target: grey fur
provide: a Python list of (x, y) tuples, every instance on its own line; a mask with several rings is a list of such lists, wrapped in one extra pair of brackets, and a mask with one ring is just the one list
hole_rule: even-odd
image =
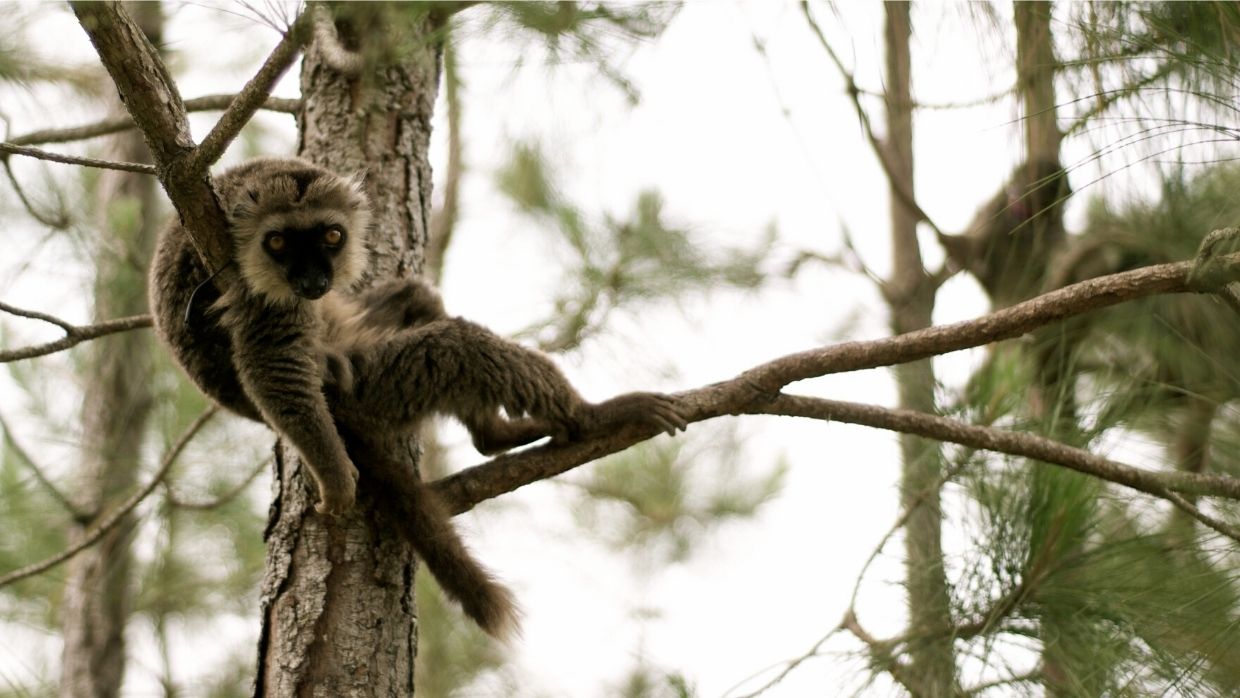
[[(393, 280), (356, 294), (352, 288), (364, 269), (369, 207), (358, 183), (296, 158), (254, 160), (220, 174), (214, 184), (229, 220), (238, 279), (223, 295), (214, 287), (179, 222), (162, 234), (151, 273), (151, 302), (157, 332), (196, 385), (217, 402), (240, 415), (267, 423), (299, 450), (318, 486), (320, 512), (339, 515), (353, 507), (358, 463), (377, 484), (377, 497), (396, 514), (403, 532), (444, 587), (486, 631), (501, 636), (515, 627), (516, 612), (509, 593), (469, 556), (432, 492), (421, 483), (408, 465), (387, 461), (388, 446), (414, 434), (421, 420), (434, 412), (456, 416), (467, 426), (479, 451), (491, 454), (544, 438), (574, 439), (632, 420), (672, 433), (687, 426), (673, 398), (655, 393), (630, 393), (595, 405), (583, 400), (548, 357), (508, 341), (469, 321), (447, 316), (437, 292), (416, 279)], [(340, 233), (340, 244), (328, 244), (331, 229)]]

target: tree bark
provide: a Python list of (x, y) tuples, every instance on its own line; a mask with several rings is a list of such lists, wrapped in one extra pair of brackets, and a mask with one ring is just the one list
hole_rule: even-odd
[[(914, 196), (914, 171), (910, 49), (911, 27), (910, 5), (902, 2), (886, 2), (885, 7), (887, 154), (891, 169), (891, 220), (893, 266), (888, 295), (892, 329), (897, 335), (931, 326), (936, 289), (924, 268), (916, 232), (918, 216), (898, 195), (899, 190)], [(901, 507), (909, 513), (905, 528), (905, 559), (910, 631), (917, 634), (931, 628), (952, 626), (941, 542), (941, 457), (938, 442), (905, 434), (900, 437), (902, 462)], [(956, 692), (954, 655), (951, 637), (933, 637), (910, 647), (912, 666), (907, 675), (917, 684), (908, 688), (920, 696), (950, 696)], [(895, 369), (900, 407), (924, 413), (935, 413), (935, 376), (929, 359), (900, 365)]]
[[(255, 694), (261, 696), (407, 696), (412, 694), (417, 622), (413, 596), (415, 563), (412, 550), (382, 513), (375, 511), (363, 464), (357, 507), (350, 515), (335, 520), (313, 512), (312, 488), (301, 463), (292, 450), (282, 449), (276, 462), (278, 493), (269, 518), (267, 568), (262, 590), (262, 626)], [(428, 233), (431, 179), (428, 151), (432, 111), (438, 86), (440, 56), (430, 20), (399, 6), (361, 4), (349, 6), (347, 21), (334, 21), (343, 48), (353, 50), (362, 43), (356, 37), (366, 31), (364, 68), (351, 74), (340, 72), (316, 45), (309, 48), (303, 60), (301, 80), (304, 107), (299, 115), (300, 156), (341, 173), (362, 173), (374, 211), (371, 263), (366, 281), (420, 272)], [(414, 465), (418, 449), (406, 443), (389, 445), (394, 458)], [(400, 51), (371, 50), (377, 42), (400, 47)]]
[[(83, 436), (82, 460), (76, 476), (75, 507), (87, 515), (71, 525), (71, 541), (84, 534), (106, 507), (133, 487), (150, 406), (151, 338), (149, 333), (128, 332), (101, 339), (92, 344), (82, 414)], [(71, 560), (68, 570), (61, 617), (63, 640), (60, 694), (63, 698), (106, 698), (119, 695), (126, 662), (124, 632), (131, 605), (129, 542), (134, 523), (129, 515), (96, 544)], [(158, 183), (150, 176), (107, 170), (99, 175), (97, 197), (101, 230), (107, 234), (109, 251), (97, 256), (94, 317), (105, 318), (137, 315), (146, 311), (145, 272), (158, 230)], [(151, 43), (160, 44), (162, 32), (162, 11), (159, 3), (129, 3), (128, 9)], [(151, 162), (151, 154), (139, 133), (132, 132), (115, 137), (110, 156), (123, 161)]]

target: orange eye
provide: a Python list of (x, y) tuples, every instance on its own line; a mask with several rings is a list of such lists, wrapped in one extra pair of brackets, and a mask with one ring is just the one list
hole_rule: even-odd
[(332, 246), (340, 244), (343, 239), (343, 234), (341, 230), (337, 228), (328, 228), (323, 235), (323, 240), (325, 244)]
[(268, 249), (274, 252), (278, 252), (283, 250), (286, 244), (284, 236), (278, 233), (269, 233), (265, 240), (265, 243)]

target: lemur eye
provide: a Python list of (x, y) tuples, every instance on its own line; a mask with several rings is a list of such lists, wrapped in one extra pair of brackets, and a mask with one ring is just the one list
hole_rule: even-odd
[(265, 246), (272, 252), (279, 252), (283, 250), (286, 244), (284, 236), (276, 232), (269, 232), (264, 241)]
[(340, 244), (342, 242), (344, 235), (342, 231), (338, 228), (333, 227), (326, 230), (323, 235), (323, 241), (326, 245), (333, 246)]

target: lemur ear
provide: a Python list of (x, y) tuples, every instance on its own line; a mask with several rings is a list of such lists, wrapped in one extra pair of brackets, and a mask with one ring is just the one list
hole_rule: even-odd
[(355, 209), (364, 207), (368, 205), (369, 199), (366, 191), (365, 182), (368, 176), (368, 171), (363, 169), (343, 178), (351, 191), (357, 195), (358, 199), (352, 203)]

